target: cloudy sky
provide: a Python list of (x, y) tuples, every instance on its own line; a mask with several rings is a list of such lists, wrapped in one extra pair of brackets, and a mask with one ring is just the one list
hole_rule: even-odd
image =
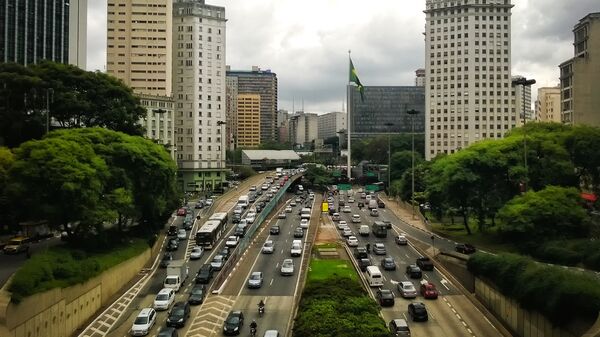
[[(414, 85), (414, 69), (424, 67), (424, 0), (377, 0), (373, 1), (339, 0), (207, 0), (207, 3), (226, 7), (227, 25), (227, 63), (234, 69), (249, 69), (254, 65), (276, 72), (279, 80), (279, 108), (291, 111), (294, 100), (296, 111), (300, 109), (302, 100), (306, 112), (341, 111), (345, 96), (344, 87), (348, 80), (348, 50), (352, 51), (352, 58), (363, 85)], [(536, 79), (538, 84), (534, 87), (558, 85), (558, 65), (572, 56), (572, 27), (587, 13), (600, 11), (598, 0), (513, 0), (512, 31), (512, 73)], [(88, 18), (88, 70), (105, 70), (106, 22), (106, 0), (90, 0)]]

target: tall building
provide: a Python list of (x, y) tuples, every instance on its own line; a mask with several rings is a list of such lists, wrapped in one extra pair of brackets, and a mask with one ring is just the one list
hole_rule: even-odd
[(260, 143), (260, 94), (238, 94), (237, 119), (237, 130), (236, 147), (248, 148), (257, 147)]
[(226, 27), (225, 8), (206, 4), (204, 0), (175, 0), (173, 4), (173, 94), (175, 105), (177, 160), (179, 168), (178, 181), (182, 184), (184, 191), (205, 191), (220, 188), (226, 177), (225, 159), (226, 141), (225, 133), (226, 115), (225, 109), (226, 91), (226, 67), (225, 63)]
[(535, 102), (535, 120), (543, 122), (554, 122), (561, 123), (560, 104), (560, 86), (555, 87), (546, 87), (538, 88), (537, 100)]
[[(517, 125), (522, 125), (523, 120), (528, 121), (533, 121), (535, 117), (532, 112), (531, 105), (531, 101), (532, 97), (531, 92), (531, 85), (513, 85), (514, 91), (514, 95), (516, 111), (518, 117), (517, 121)], [(511, 81), (513, 81), (525, 79), (526, 78), (520, 75), (516, 75), (511, 77)]]
[(598, 108), (600, 104), (600, 87), (596, 84), (600, 76), (600, 12), (589, 14), (580, 20), (573, 30), (574, 36), (574, 57), (560, 65), (561, 107), (561, 118), (562, 122), (570, 125), (581, 124), (600, 126), (600, 112)]
[(259, 94), (261, 103), (261, 128), (260, 132), (261, 136), (261, 142), (277, 140), (278, 132), (277, 126), (278, 83), (276, 74), (268, 70), (261, 70), (258, 66), (253, 66), (251, 71), (227, 70), (227, 77), (237, 77), (237, 90), (238, 94)]
[(86, 69), (87, 0), (4, 0), (0, 7), (0, 62), (14, 62), (24, 65), (35, 64), (42, 60), (49, 60), (60, 63), (75, 65), (82, 69)]
[(278, 138), (277, 138), (280, 143), (284, 143), (289, 142), (289, 114), (287, 110), (280, 109), (277, 113), (277, 120)]
[(108, 0), (107, 31), (107, 73), (120, 79), (137, 93), (157, 96), (172, 96), (172, 46), (173, 34), (172, 30), (173, 0)]
[(425, 127), (426, 160), (430, 159), (441, 153), (452, 153), (482, 139), (494, 139), (501, 138), (510, 130), (516, 126), (518, 116), (515, 110), (513, 91), (511, 85), (511, 10), (513, 6), (509, 0), (426, 0), (426, 12), (425, 38), (426, 44)]
[(237, 77), (226, 76), (226, 141), (228, 145), (228, 149), (231, 150), (235, 149), (237, 136), (237, 122), (238, 114), (237, 110), (238, 104), (238, 82)]
[(416, 74), (415, 81), (415, 86), (424, 87), (425, 85), (425, 77), (426, 73), (425, 69), (420, 68), (415, 71), (415, 76)]
[[(424, 120), (425, 118), (423, 113), (425, 101), (424, 94), (425, 88), (416, 86), (364, 86), (364, 101), (362, 100), (359, 92), (353, 87), (350, 91), (350, 117), (351, 139), (374, 137), (382, 134), (395, 133), (411, 133), (413, 120), (415, 132), (423, 133), (424, 127)], [(419, 112), (414, 118), (406, 112), (410, 110), (415, 110)]]
[(318, 138), (324, 140), (331, 137), (336, 137), (338, 136), (337, 132), (346, 129), (346, 113), (340, 112), (331, 112), (318, 116)]
[(289, 117), (289, 141), (294, 147), (310, 148), (312, 142), (318, 138), (318, 123), (319, 119), (317, 114), (311, 113), (299, 112)]
[(146, 138), (154, 140), (156, 143), (164, 145), (167, 150), (173, 159), (175, 159), (174, 125), (174, 107), (173, 98), (166, 96), (157, 96), (138, 94), (141, 104), (147, 111), (146, 117), (141, 121), (146, 131)]

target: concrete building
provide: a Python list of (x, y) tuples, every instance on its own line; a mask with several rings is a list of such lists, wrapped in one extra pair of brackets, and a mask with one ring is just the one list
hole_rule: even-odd
[(331, 137), (336, 137), (338, 136), (337, 132), (346, 129), (346, 113), (340, 112), (331, 112), (318, 116), (318, 138), (324, 140)]
[(291, 167), (297, 165), (301, 157), (294, 151), (290, 150), (242, 150), (242, 164), (250, 166), (259, 169), (266, 169), (278, 167)]
[(426, 20), (425, 39), (426, 43), (425, 130), (426, 160), (431, 159), (441, 153), (452, 153), (480, 140), (502, 138), (506, 133), (517, 125), (518, 115), (515, 108), (511, 79), (511, 10), (513, 6), (510, 0), (499, 0), (491, 1), (469, 0), (454, 1), (444, 0), (426, 0)]
[[(173, 5), (173, 0), (108, 0), (107, 31), (107, 73), (120, 79), (137, 93), (158, 96), (172, 96), (172, 63), (173, 41), (174, 35), (172, 31)], [(179, 32), (175, 37), (183, 39), (183, 32)], [(180, 39), (179, 44), (183, 43)]]
[(561, 107), (561, 119), (563, 123), (571, 125), (582, 124), (594, 126), (600, 126), (600, 112), (598, 108), (600, 104), (600, 88), (597, 84), (600, 74), (600, 12), (589, 14), (580, 20), (573, 30), (574, 36), (574, 57), (560, 65)]
[(138, 94), (142, 106), (147, 109), (147, 114), (142, 123), (146, 130), (146, 137), (155, 141), (156, 143), (164, 145), (171, 155), (172, 158), (175, 159), (175, 139), (174, 124), (174, 106), (173, 99), (170, 97)]
[(237, 90), (238, 94), (259, 94), (261, 103), (261, 131), (261, 142), (276, 140), (278, 135), (277, 123), (278, 85), (277, 75), (269, 70), (261, 70), (258, 66), (253, 66), (251, 71), (233, 70), (228, 69), (227, 76), (237, 78)]
[(289, 118), (289, 142), (296, 148), (300, 147), (305, 149), (311, 147), (313, 141), (318, 138), (318, 119), (319, 121), (318, 114), (299, 112)]
[(225, 8), (206, 4), (204, 0), (175, 0), (173, 4), (173, 33), (174, 37), (173, 62), (173, 94), (175, 105), (177, 160), (179, 168), (178, 180), (182, 184), (184, 191), (205, 191), (221, 187), (226, 178), (225, 157), (226, 141), (225, 132), (226, 116), (225, 112), (226, 84), (225, 48), (226, 44), (226, 27)]
[(289, 114), (287, 110), (280, 109), (277, 113), (277, 126), (278, 136), (277, 140), (281, 143), (289, 142)]
[(226, 79), (226, 141), (228, 145), (228, 149), (231, 150), (235, 149), (237, 136), (237, 119), (238, 111), (237, 113), (238, 99), (238, 82), (237, 77), (233, 77), (227, 76)]
[[(525, 119), (527, 122), (535, 120), (535, 116), (531, 108), (531, 102), (532, 98), (531, 91), (531, 86), (517, 85), (513, 85), (516, 111), (519, 118), (517, 120), (517, 125), (522, 125)], [(511, 81), (525, 79), (525, 77), (520, 75), (516, 75), (511, 77)]]
[(85, 70), (87, 53), (87, 0), (48, 0), (44, 1), (30, 0), (4, 0), (0, 7), (0, 62), (14, 62), (24, 65), (35, 64), (42, 60), (50, 60), (55, 62), (74, 65)]
[(426, 77), (425, 79), (426, 73), (425, 69), (421, 68), (415, 71), (416, 76), (415, 79), (415, 86), (424, 87), (425, 85)]
[(260, 95), (258, 94), (238, 94), (237, 119), (237, 130), (236, 147), (248, 148), (257, 147), (260, 143)]
[(360, 93), (353, 87), (350, 91), (351, 139), (375, 137), (379, 135), (391, 133), (411, 133), (412, 127), (413, 117), (406, 112), (409, 110), (415, 110), (419, 112), (414, 118), (415, 132), (422, 133), (424, 130), (424, 115), (423, 113), (425, 100), (424, 96), (425, 88), (416, 86), (364, 86), (364, 101), (361, 100)]
[(555, 87), (546, 87), (538, 88), (537, 98), (535, 102), (535, 120), (542, 122), (554, 122), (561, 123), (560, 104), (560, 96), (561, 98), (560, 90), (560, 86)]

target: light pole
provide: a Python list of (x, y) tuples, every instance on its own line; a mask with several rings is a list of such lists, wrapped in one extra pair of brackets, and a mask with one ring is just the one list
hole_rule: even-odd
[(412, 217), (414, 220), (415, 216), (414, 202), (415, 184), (414, 179), (415, 173), (415, 169), (414, 165), (415, 161), (415, 154), (414, 131), (414, 119), (415, 115), (419, 113), (419, 112), (413, 109), (407, 111), (407, 114), (411, 115), (411, 127), (412, 149), (412, 153), (411, 168), (412, 172), (411, 177), (411, 203)]
[(390, 135), (390, 129), (394, 124), (390, 122), (389, 122), (384, 124), (384, 125), (388, 127), (388, 170), (387, 168), (388, 174), (388, 183), (387, 185), (388, 189), (387, 193), (389, 198), (391, 183), (391, 154)]
[(525, 87), (529, 87), (537, 82), (535, 79), (529, 79), (529, 80), (524, 77), (520, 77), (511, 81), (513, 85), (522, 85), (522, 104), (523, 114), (523, 139), (524, 157), (525, 179), (523, 188), (523, 192), (527, 192), (528, 182), (528, 166), (527, 157), (526, 126), (525, 97)]

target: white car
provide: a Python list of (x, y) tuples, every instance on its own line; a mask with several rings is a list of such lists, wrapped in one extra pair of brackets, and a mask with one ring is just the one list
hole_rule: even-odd
[(290, 276), (294, 274), (294, 267), (293, 260), (291, 259), (284, 259), (280, 271), (281, 275), (286, 276)]
[(267, 240), (263, 245), (262, 249), (262, 253), (265, 254), (272, 254), (274, 251), (274, 244), (272, 240)]
[(291, 206), (287, 206), (285, 209), (286, 214), (287, 213), (291, 213), (292, 212), (292, 208)]
[(252, 224), (255, 221), (256, 213), (251, 212), (247, 214), (245, 218), (248, 224)]
[(197, 246), (193, 248), (190, 254), (190, 259), (192, 260), (196, 260), (201, 258), (203, 254), (203, 248), (198, 246)]
[(211, 206), (213, 203), (213, 199), (209, 199), (211, 198), (207, 199), (206, 198), (205, 205), (207, 206)]
[(405, 281), (401, 281), (403, 282), (398, 283), (398, 291), (403, 298), (416, 298), (417, 296), (417, 291), (415, 287), (412, 282)]
[(341, 230), (346, 227), (348, 227), (347, 222), (344, 220), (342, 220), (338, 222), (337, 227), (337, 228)]
[(283, 212), (279, 214), (278, 217), (280, 219), (284, 219), (286, 218), (286, 214), (287, 213)]
[(314, 199), (314, 193), (311, 192), (309, 195), (309, 199), (311, 200)]
[(185, 240), (187, 238), (187, 234), (185, 229), (179, 229), (177, 234), (177, 238), (180, 240)]
[(265, 183), (265, 184), (262, 185), (261, 189), (264, 191), (268, 190), (269, 186), (269, 185)]
[(239, 237), (237, 236), (229, 236), (225, 244), (228, 247), (236, 247), (239, 241)]
[(355, 201), (355, 199), (353, 197), (349, 197), (347, 201), (349, 203), (354, 203)]
[(343, 231), (342, 235), (345, 237), (349, 237), (354, 235), (352, 231), (348, 228), (345, 228)]
[(290, 204), (291, 207), (294, 207), (298, 204), (294, 201), (291, 201)]
[(250, 187), (249, 191), (256, 191), (257, 187), (254, 185)]
[(340, 221), (341, 217), (340, 219), (340, 214), (338, 213), (333, 213), (332, 217), (332, 221)]
[(302, 202), (302, 198), (298, 197), (295, 199), (296, 204), (297, 203), (301, 203)]
[(352, 219), (352, 223), (361, 223), (361, 218), (359, 214), (353, 214)]
[(300, 226), (301, 228), (305, 229), (309, 228), (309, 220), (307, 219), (301, 219)]
[(352, 211), (351, 207), (348, 205), (343, 207), (343, 212), (346, 213), (351, 213)]
[(300, 240), (293, 240), (291, 248), (290, 253), (292, 257), (297, 257), (302, 255), (302, 241)]
[(174, 289), (168, 288), (164, 288), (159, 291), (159, 292), (155, 298), (153, 305), (154, 310), (168, 310), (171, 305), (174, 301), (175, 297), (175, 293)]
[(359, 244), (359, 242), (356, 236), (350, 236), (347, 238), (347, 242), (348, 246), (353, 247), (357, 247)]
[(156, 311), (152, 308), (143, 308), (137, 316), (132, 326), (131, 331), (131, 336), (143, 336), (147, 335), (152, 328), (156, 322), (156, 315), (157, 317)]

